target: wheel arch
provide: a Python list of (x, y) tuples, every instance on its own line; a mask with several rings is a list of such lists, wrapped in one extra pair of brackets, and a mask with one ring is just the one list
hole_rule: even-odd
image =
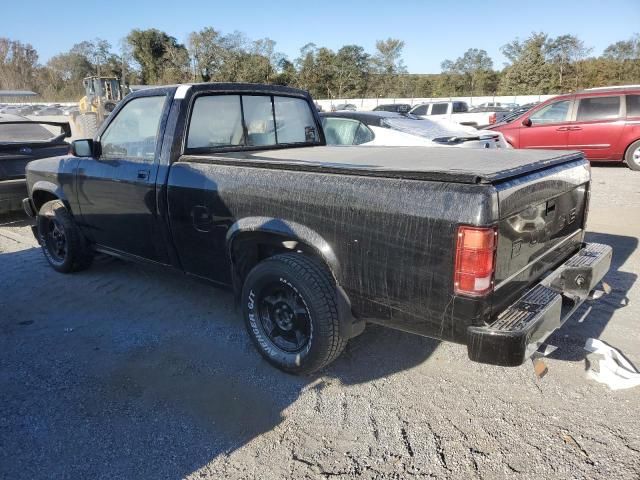
[(636, 138), (629, 142), (629, 144), (625, 147), (623, 157), (622, 156), (623, 161), (625, 161), (627, 157), (627, 155), (631, 148), (634, 144), (640, 141), (640, 138)]
[(31, 196), (36, 213), (38, 212), (44, 203), (54, 200), (61, 200), (64, 204), (66, 208), (70, 211), (70, 206), (60, 186), (48, 181), (41, 180), (34, 183), (31, 189)]
[(241, 285), (244, 278), (254, 265), (268, 256), (289, 251), (301, 251), (317, 258), (324, 263), (337, 282), (340, 277), (340, 266), (332, 247), (321, 235), (308, 227), (292, 221), (268, 217), (246, 217), (235, 222), (229, 229), (226, 236), (226, 243), (227, 253), (231, 263), (234, 282), (239, 281)]

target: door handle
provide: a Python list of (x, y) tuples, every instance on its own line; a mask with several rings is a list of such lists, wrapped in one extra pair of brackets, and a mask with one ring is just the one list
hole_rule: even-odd
[(582, 130), (582, 128), (578, 126), (574, 126), (576, 127), (569, 127), (569, 130), (572, 131), (578, 131)]
[(567, 131), (571, 129), (568, 127), (560, 127), (555, 130), (557, 131)]
[(149, 178), (150, 172), (149, 170), (139, 170), (137, 174), (137, 179), (143, 180)]

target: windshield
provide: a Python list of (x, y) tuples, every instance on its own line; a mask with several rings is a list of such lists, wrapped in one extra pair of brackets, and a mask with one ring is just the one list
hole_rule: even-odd
[(55, 126), (45, 126), (37, 123), (11, 124), (4, 123), (0, 118), (0, 143), (13, 143), (36, 142), (49, 142), (62, 133), (62, 128)]
[(395, 118), (385, 119), (381, 122), (383, 126), (409, 134), (425, 138), (430, 139), (446, 136), (468, 136), (472, 131), (458, 124), (454, 124), (450, 125), (445, 122), (435, 121), (406, 116), (405, 118)]

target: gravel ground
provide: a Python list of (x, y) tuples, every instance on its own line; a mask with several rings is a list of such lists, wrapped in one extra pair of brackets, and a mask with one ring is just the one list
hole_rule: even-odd
[(464, 347), (372, 326), (351, 342), (343, 356), (319, 375), (301, 378), (286, 375), (268, 366), (252, 348), (229, 293), (175, 274), (101, 257), (88, 272), (62, 276), (48, 267), (21, 217), (3, 217), (0, 234), (0, 478), (266, 478), (523, 478), (640, 478), (640, 388), (615, 392), (585, 377), (584, 339), (597, 336), (623, 351), (631, 361), (640, 366), (639, 287), (636, 281), (640, 266), (640, 174), (621, 167), (595, 167), (589, 239), (613, 245), (615, 261), (607, 278), (614, 292), (596, 305), (582, 323), (578, 314), (549, 340), (560, 348), (548, 360), (549, 372), (542, 380), (535, 377), (531, 363), (512, 369), (470, 363)]

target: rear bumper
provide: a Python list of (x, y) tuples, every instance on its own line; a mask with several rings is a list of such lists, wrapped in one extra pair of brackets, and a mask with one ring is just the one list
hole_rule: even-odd
[(608, 245), (588, 243), (581, 250), (538, 283), (513, 304), (503, 311), (492, 324), (485, 326), (472, 326), (468, 328), (467, 348), (470, 359), (478, 362), (504, 366), (515, 366), (520, 365), (535, 352), (551, 333), (560, 327), (588, 297), (590, 293), (604, 277), (611, 265), (612, 249)]
[(3, 213), (20, 210), (22, 207), (22, 200), (27, 194), (26, 179), (16, 179), (14, 180), (8, 180), (0, 181), (0, 213)]

